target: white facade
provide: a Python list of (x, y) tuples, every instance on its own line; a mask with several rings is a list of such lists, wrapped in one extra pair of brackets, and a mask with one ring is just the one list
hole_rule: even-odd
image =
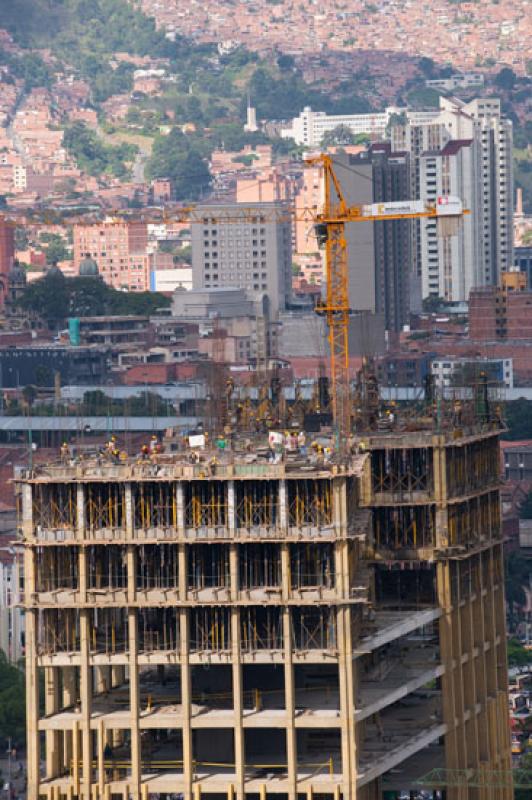
[(192, 289), (192, 267), (185, 267), (181, 268), (176, 268), (155, 270), (151, 272), (150, 279), (150, 291), (161, 292), (172, 292), (179, 288), (187, 290)]
[(293, 119), (290, 127), (281, 129), (281, 138), (293, 138), (298, 145), (313, 147), (319, 146), (324, 135), (341, 125), (349, 128), (354, 135), (366, 134), (376, 139), (383, 139), (391, 116), (405, 113), (410, 124), (419, 124), (429, 121), (438, 115), (438, 111), (418, 112), (396, 107), (388, 107), (384, 112), (347, 115), (328, 115), (324, 112), (314, 111), (309, 107), (305, 107), (298, 117)]
[[(474, 214), (467, 214), (456, 228), (456, 234), (442, 239), (437, 220), (423, 220), (420, 226), (420, 248), (422, 259), (421, 284), (423, 298), (433, 294), (449, 301), (458, 301), (467, 298), (471, 289), (486, 282), (480, 270), (481, 232), (478, 217)], [(437, 197), (448, 194), (460, 197), (466, 209), (476, 208), (478, 203), (474, 178), (477, 149), (474, 140), (450, 141), (439, 153), (425, 153), (420, 156), (420, 196), (435, 203)]]
[(512, 122), (501, 117), (500, 101), (494, 98), (476, 99), (467, 104), (455, 98), (441, 98), (439, 112), (431, 121), (394, 126), (392, 133), (392, 148), (396, 151), (408, 151), (411, 157), (411, 183), (414, 197), (432, 199), (439, 194), (454, 194), (460, 196), (471, 213), (465, 218), (456, 235), (442, 239), (433, 220), (423, 220), (413, 225), (414, 268), (421, 283), (423, 297), (440, 296), (451, 301), (467, 300), (471, 287), (498, 283), (501, 273), (509, 269), (513, 262), (512, 219), (512, 170), (511, 166)]
[(455, 377), (465, 368), (471, 367), (481, 370), (483, 365), (486, 367), (488, 374), (496, 376), (497, 381), (506, 388), (513, 388), (514, 383), (513, 362), (512, 358), (504, 359), (458, 358), (445, 357), (431, 361), (431, 372), (434, 378), (436, 387), (441, 388), (451, 387), (454, 383)]
[(445, 79), (434, 79), (426, 81), (426, 86), (432, 88), (445, 91), (453, 91), (457, 89), (482, 88), (484, 85), (484, 75), (480, 73), (467, 72), (465, 73), (457, 73)]

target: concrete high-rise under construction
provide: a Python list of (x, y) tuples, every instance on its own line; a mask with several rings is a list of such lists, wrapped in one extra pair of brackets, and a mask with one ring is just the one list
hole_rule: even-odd
[(249, 798), (374, 800), (421, 788), (446, 791), (447, 800), (510, 800), (512, 793), (508, 714), (503, 564), (499, 499), (499, 425), (495, 422), (427, 421), (366, 433), (350, 443), (350, 455), (312, 462), (300, 453), (287, 453), (283, 463), (272, 463), (247, 449), (192, 464), (186, 453), (161, 455), (149, 462), (113, 463), (100, 459), (38, 467), (20, 478), (21, 521), (25, 550), (25, 598), (29, 800), (161, 798)]

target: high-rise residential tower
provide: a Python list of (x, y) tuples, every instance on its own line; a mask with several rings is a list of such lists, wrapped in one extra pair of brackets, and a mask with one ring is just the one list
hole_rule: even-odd
[(433, 199), (440, 195), (453, 194), (460, 196), (471, 214), (465, 218), (454, 236), (440, 238), (434, 221), (424, 220), (413, 223), (413, 255), (415, 271), (422, 286), (423, 297), (440, 296), (448, 300), (467, 300), (471, 288), (498, 283), (501, 274), (513, 265), (512, 215), (512, 122), (501, 115), (500, 102), (497, 98), (476, 99), (466, 103), (455, 98), (441, 97), (439, 114), (429, 121), (415, 121), (404, 118), (404, 124), (393, 124), (391, 131), (393, 149), (410, 154), (412, 192), (416, 198)]

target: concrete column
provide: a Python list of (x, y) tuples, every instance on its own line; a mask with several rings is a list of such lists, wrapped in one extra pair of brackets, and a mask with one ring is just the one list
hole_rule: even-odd
[(178, 578), (179, 582), (179, 595), (182, 602), (186, 601), (187, 595), (188, 574), (187, 565), (187, 553), (186, 546), (183, 542), (178, 545), (178, 570), (179, 574)]
[(282, 600), (285, 602), (290, 599), (292, 590), (291, 572), (290, 553), (290, 544), (284, 541), (281, 545), (281, 570), (282, 592)]
[[(339, 658), (338, 660), (341, 732), (342, 773), (343, 777), (343, 794), (344, 800), (356, 800), (356, 744), (354, 710), (355, 704), (353, 676), (353, 668), (351, 626), (351, 610), (347, 607), (337, 607), (337, 630)], [(326, 758), (330, 755), (325, 753)]]
[(137, 564), (137, 549), (136, 545), (128, 544), (126, 557), (127, 559), (127, 585), (128, 603), (135, 603), (137, 596), (136, 588)]
[(103, 798), (105, 783), (104, 754), (106, 739), (104, 728), (103, 719), (100, 719), (98, 723), (97, 746), (98, 779), (98, 785), (99, 797)]
[(183, 725), (182, 735), (183, 739), (183, 762), (184, 800), (192, 800), (193, 772), (192, 734), (191, 727), (191, 679), (189, 659), (189, 651), (190, 643), (188, 609), (183, 607), (180, 611), (180, 639), (181, 643), (180, 652), (181, 690), (182, 703)]
[(184, 537), (185, 521), (184, 492), (184, 486), (181, 482), (176, 485), (176, 510), (178, 534), (180, 537)]
[(128, 483), (125, 486), (124, 502), (126, 533), (126, 539), (129, 541), (134, 538), (134, 521), (133, 498), (132, 484)]
[(236, 519), (235, 484), (234, 480), (227, 481), (228, 501), (228, 512), (227, 517), (228, 523), (228, 527), (231, 534), (234, 535), (234, 531), (236, 530)]
[(140, 729), (140, 694), (138, 660), (138, 646), (137, 613), (136, 608), (128, 608), (129, 657), (130, 714), (131, 746), (131, 783), (130, 788), (132, 800), (139, 800), (140, 796), (141, 775), (142, 771), (141, 764), (141, 752)]
[(83, 547), (79, 547), (78, 556), (78, 575), (79, 597), (80, 603), (84, 604), (87, 603), (87, 593), (89, 580), (88, 571), (88, 564), (87, 549)]
[[(46, 774), (48, 780), (58, 776), (60, 772), (61, 755), (60, 734), (60, 730), (50, 730), (45, 733), (46, 756)], [(49, 716), (57, 713), (60, 708), (60, 700), (58, 668), (52, 667), (46, 667), (44, 671), (45, 673), (45, 715)]]
[(90, 800), (92, 781), (92, 744), (90, 722), (91, 724), (92, 700), (92, 683), (90, 663), (90, 609), (80, 609), (81, 666), (80, 680), (81, 714), (82, 758), (83, 763), (82, 774), (82, 794), (85, 800)]
[(239, 596), (239, 572), (238, 549), (238, 545), (233, 542), (230, 546), (229, 556), (230, 560), (230, 595), (232, 601), (236, 601)]
[(84, 539), (86, 534), (85, 515), (85, 488), (83, 484), (79, 483), (76, 488), (77, 514), (77, 534), (76, 538), (82, 540)]
[(284, 671), (285, 683), (286, 732), (288, 788), (288, 800), (297, 800), (297, 742), (295, 724), (295, 694), (294, 671), (292, 657), (292, 629), (290, 609), (286, 607), (282, 610), (283, 616)]
[(337, 535), (345, 539), (347, 530), (347, 507), (346, 484), (345, 480), (339, 480), (337, 479), (332, 481), (332, 488), (331, 486), (333, 505), (333, 519)]
[[(62, 708), (68, 708), (74, 705), (77, 701), (76, 680), (76, 667), (62, 667), (61, 671), (63, 684), (62, 691), (63, 695), (62, 700)], [(63, 738), (63, 769), (70, 771), (73, 758), (73, 748), (72, 741), (73, 735), (71, 731), (65, 730)]]
[(234, 744), (235, 756), (236, 790), (237, 800), (245, 800), (245, 744), (243, 724), (243, 682), (242, 667), (240, 657), (240, 613), (238, 608), (232, 606), (231, 612), (232, 671), (234, 706)]
[(98, 666), (93, 668), (94, 672), (94, 689), (97, 694), (108, 693), (112, 687), (111, 666)]
[[(37, 610), (33, 608), (27, 608), (25, 618), (25, 630), (26, 652), (25, 665), (26, 697), (27, 779), (27, 800), (38, 800), (39, 794), (40, 770), (40, 744), (38, 728), (39, 714), (39, 689), (37, 659), (38, 650), (37, 643), (37, 629), (38, 625)], [(23, 484), (22, 489), (22, 532), (24, 540), (28, 543), (35, 542), (35, 535), (33, 523), (33, 507), (32, 488), (31, 484)], [(24, 552), (25, 597), (25, 604), (33, 603), (36, 585), (35, 564), (35, 552), (27, 546)]]
[(284, 478), (279, 481), (279, 522), (282, 530), (286, 530), (289, 518), (288, 509), (288, 495), (286, 481)]
[(72, 737), (72, 741), (73, 779), (74, 793), (78, 798), (80, 795), (80, 758), (79, 725), (76, 719), (73, 724)]
[(445, 738), (445, 755), (446, 767), (450, 769), (461, 769), (465, 755), (465, 744), (459, 734), (459, 729), (463, 733), (463, 719), (456, 714), (455, 699), (458, 704), (458, 699), (455, 695), (456, 674), (458, 666), (459, 653), (454, 654), (453, 631), (453, 610), (449, 567), (449, 563), (439, 562), (437, 566), (437, 579), (438, 601), (443, 613), (439, 621), (440, 657), (445, 670), (442, 679), (442, 700), (444, 721), (448, 727), (448, 732)]
[(37, 656), (37, 611), (33, 609), (27, 609), (25, 618), (26, 632), (26, 717), (27, 739), (27, 777), (28, 781), (27, 800), (38, 800), (39, 794), (40, 772), (40, 746), (38, 726), (39, 716), (39, 698)]
[(22, 507), (22, 533), (25, 541), (30, 541), (35, 540), (33, 521), (33, 509), (32, 488), (31, 484), (24, 484), (21, 489)]

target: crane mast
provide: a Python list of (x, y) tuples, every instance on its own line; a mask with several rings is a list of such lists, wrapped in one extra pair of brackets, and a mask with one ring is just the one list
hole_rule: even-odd
[(347, 208), (341, 187), (334, 171), (331, 157), (323, 154), (315, 160), (322, 164), (324, 176), (324, 204), (322, 213), (318, 217), (316, 228), (318, 241), (325, 242), (326, 252), (326, 299), (317, 304), (316, 312), (325, 316), (328, 329), (332, 408), (334, 423), (339, 436), (349, 432), (351, 415), (349, 391), (349, 348), (348, 343), (349, 321), (348, 258), (344, 219), (346, 215)]

